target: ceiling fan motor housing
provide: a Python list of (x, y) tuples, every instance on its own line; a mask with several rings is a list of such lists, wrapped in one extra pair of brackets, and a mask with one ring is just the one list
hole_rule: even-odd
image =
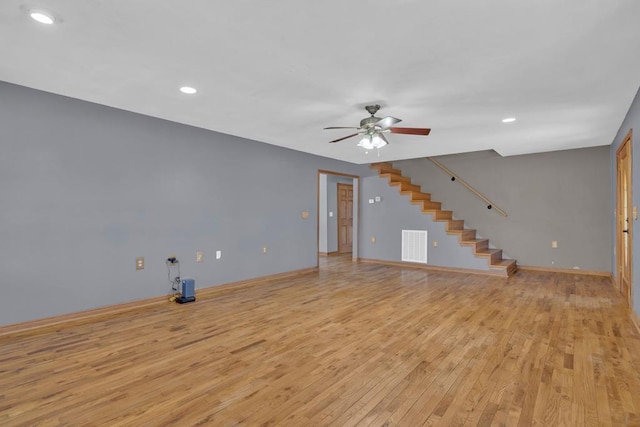
[(370, 116), (372, 117), (365, 118), (360, 121), (360, 127), (364, 129), (367, 129), (375, 127), (375, 124), (379, 122), (382, 119), (374, 116)]

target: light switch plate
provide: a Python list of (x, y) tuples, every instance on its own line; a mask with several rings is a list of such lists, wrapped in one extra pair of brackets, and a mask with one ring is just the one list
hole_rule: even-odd
[(309, 215), (309, 212), (307, 211), (303, 211), (302, 214), (302, 218), (304, 219), (308, 219)]
[(222, 254), (221, 250), (217, 250), (216, 253), (216, 259), (221, 259), (221, 254)]
[(196, 263), (202, 263), (203, 261), (204, 254), (203, 251), (197, 251), (196, 254)]

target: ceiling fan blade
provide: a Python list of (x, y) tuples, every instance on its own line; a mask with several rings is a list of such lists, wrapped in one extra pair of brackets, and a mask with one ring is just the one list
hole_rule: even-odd
[(323, 128), (326, 130), (335, 129), (360, 129), (357, 127), (345, 127), (337, 126), (333, 126), (331, 127), (327, 127)]
[(399, 119), (389, 116), (388, 116), (381, 119), (377, 122), (376, 121), (375, 125), (378, 126), (383, 129), (387, 129), (403, 120)]
[(388, 128), (390, 129), (391, 133), (404, 134), (416, 135), (420, 135), (424, 136), (429, 135), (431, 129), (427, 128), (411, 128), (393, 127)]
[(328, 142), (330, 143), (334, 143), (353, 137), (359, 135), (359, 133), (355, 133), (350, 135), (331, 141)]

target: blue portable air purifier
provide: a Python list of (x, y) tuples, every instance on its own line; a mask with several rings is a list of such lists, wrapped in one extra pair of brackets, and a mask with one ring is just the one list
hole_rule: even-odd
[(181, 280), (181, 296), (176, 298), (176, 302), (181, 303), (181, 304), (195, 301), (195, 279), (186, 278)]

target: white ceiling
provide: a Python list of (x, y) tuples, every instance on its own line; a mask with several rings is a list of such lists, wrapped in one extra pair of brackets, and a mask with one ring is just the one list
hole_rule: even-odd
[[(69, 0), (0, 1), (0, 80), (157, 117), (355, 163), (412, 158), (495, 148), (502, 156), (610, 144), (640, 84), (640, 0), (538, 0), (534, 1), (492, 0), (461, 1), (443, 0), (335, 0), (313, 1), (293, 0), (253, 1)], [(377, 116), (391, 115), (404, 120), (397, 126), (433, 128), (430, 136), (390, 135), (391, 145), (368, 155), (357, 146), (357, 137), (335, 144), (326, 143), (350, 132), (322, 129), (327, 126), (356, 126), (367, 114), (363, 107), (371, 102), (384, 106)], [(62, 22), (50, 27), (30, 20), (27, 11), (37, 7), (54, 13)], [(193, 96), (182, 95), (177, 89), (187, 84), (200, 90)], [(516, 116), (515, 123), (502, 124), (502, 118)]]

